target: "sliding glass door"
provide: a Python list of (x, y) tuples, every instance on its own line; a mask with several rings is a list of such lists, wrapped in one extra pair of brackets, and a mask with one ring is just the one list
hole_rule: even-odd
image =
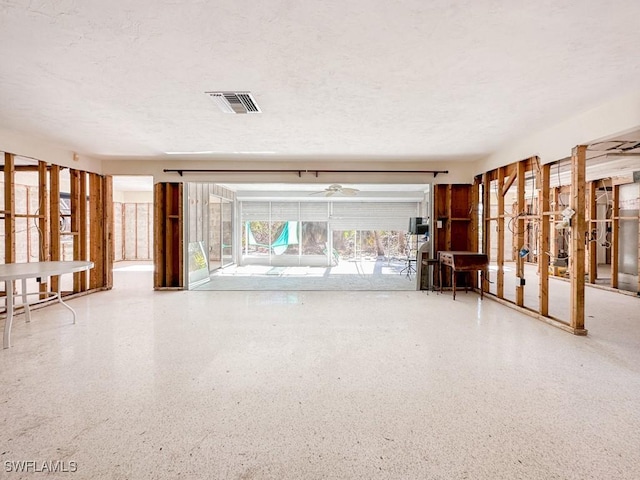
[(234, 262), (233, 253), (233, 230), (234, 226), (233, 221), (233, 203), (228, 200), (222, 199), (221, 208), (221, 234), (220, 234), (222, 241), (221, 246), (222, 256), (221, 254), (222, 262), (222, 266), (226, 266)]
[(209, 266), (211, 271), (233, 263), (233, 202), (210, 194), (209, 201)]

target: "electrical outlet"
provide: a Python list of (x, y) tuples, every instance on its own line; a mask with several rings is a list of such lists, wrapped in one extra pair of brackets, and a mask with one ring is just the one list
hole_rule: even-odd
[(439, 229), (443, 227), (443, 223), (442, 220), (437, 220), (437, 228), (439, 228)]

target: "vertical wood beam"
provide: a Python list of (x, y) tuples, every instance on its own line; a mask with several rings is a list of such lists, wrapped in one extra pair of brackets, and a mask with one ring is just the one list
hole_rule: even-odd
[[(49, 204), (48, 175), (47, 166), (46, 162), (38, 161), (38, 180), (39, 210), (40, 218), (38, 219), (39, 237), (39, 250), (38, 257), (40, 261), (49, 261), (51, 256), (50, 247), (50, 227)], [(39, 283), (39, 291), (44, 292), (48, 291), (48, 284), (44, 283), (49, 279), (43, 279), (43, 283)], [(43, 299), (47, 297), (43, 295), (39, 298)]]
[(164, 219), (165, 226), (164, 230), (165, 244), (165, 256), (164, 258), (166, 271), (165, 286), (170, 286), (177, 272), (175, 272), (175, 265), (172, 260), (173, 254), (176, 248), (176, 240), (174, 233), (175, 226), (173, 220), (176, 213), (176, 209), (174, 196), (173, 185), (170, 183), (166, 185), (164, 201), (166, 205), (166, 215)]
[(105, 259), (104, 270), (104, 287), (109, 289), (113, 288), (113, 268), (115, 251), (114, 226), (113, 180), (113, 177), (109, 175), (101, 177), (103, 195), (104, 231), (103, 242), (105, 246), (104, 259)]
[(40, 261), (46, 261), (50, 260), (50, 240), (49, 233), (50, 231), (49, 202), (48, 175), (46, 162), (40, 161), (38, 165), (39, 191), (39, 213), (41, 216), (38, 221), (38, 225), (40, 230), (40, 239), (39, 244), (40, 248), (39, 257)]
[[(478, 252), (479, 248), (478, 227), (479, 223), (478, 212), (478, 207), (480, 200), (480, 178), (476, 177), (470, 191), (470, 199), (469, 203), (470, 213), (470, 219), (468, 231), (471, 236), (470, 246), (470, 250), (474, 252)], [(472, 288), (477, 288), (484, 289), (484, 282), (480, 281), (485, 278), (479, 279), (477, 273), (471, 276), (473, 279), (471, 283)]]
[(139, 203), (134, 203), (134, 226), (135, 224), (134, 233), (134, 240), (135, 256), (136, 260), (139, 260), (140, 256), (138, 250), (138, 230), (139, 226), (138, 224), (139, 220), (138, 219), (138, 215)]
[[(32, 252), (32, 248), (31, 239), (32, 237), (31, 232), (31, 228), (29, 228), (29, 219), (27, 219), (26, 224), (27, 225), (26, 232), (26, 255), (27, 261), (28, 263), (32, 257), (33, 259)], [(35, 213), (31, 211), (31, 199), (30, 190), (29, 186), (24, 186), (24, 193), (26, 201), (25, 203), (26, 211), (27, 215)]]
[(612, 198), (612, 212), (611, 235), (611, 288), (618, 288), (618, 273), (619, 269), (618, 265), (619, 255), (619, 191), (619, 185), (613, 185)]
[(446, 210), (447, 222), (446, 229), (445, 246), (445, 250), (449, 251), (452, 247), (452, 207), (451, 203), (452, 199), (452, 185), (448, 184), (446, 187), (445, 206)]
[[(556, 258), (558, 254), (557, 234), (555, 228), (555, 221), (557, 217), (553, 214), (549, 219), (552, 226), (550, 236), (550, 251), (552, 255), (552, 258)], [(554, 187), (551, 191), (551, 201), (550, 208), (552, 205), (553, 211), (559, 211), (559, 187)]]
[(497, 213), (498, 217), (497, 224), (497, 288), (496, 293), (499, 298), (504, 298), (504, 264), (505, 242), (505, 199), (503, 189), (505, 178), (505, 167), (500, 167), (498, 170), (498, 182), (497, 186), (498, 190), (497, 205)]
[(184, 254), (184, 214), (183, 210), (184, 202), (184, 184), (180, 183), (173, 183), (171, 188), (173, 210), (172, 210), (170, 230), (174, 232), (174, 236), (172, 254), (169, 261), (172, 265), (174, 272), (171, 280), (172, 286), (179, 288), (185, 288), (184, 273), (184, 264), (183, 260)]
[(15, 263), (16, 254), (15, 233), (16, 233), (15, 222), (15, 163), (13, 154), (5, 152), (4, 157), (4, 204), (5, 212), (4, 216), (5, 224), (5, 264)]
[(126, 203), (124, 202), (120, 204), (121, 208), (121, 232), (122, 244), (121, 242), (122, 251), (121, 256), (122, 260), (128, 260), (126, 253), (127, 249), (127, 234), (126, 236), (127, 228), (126, 230), (127, 220)]
[(469, 229), (472, 236), (470, 246), (471, 251), (478, 252), (479, 250), (478, 225), (479, 223), (478, 212), (478, 206), (480, 202), (480, 185), (481, 181), (479, 177), (476, 177), (470, 191), (470, 216), (471, 224)]
[(165, 253), (166, 249), (165, 244), (164, 228), (166, 224), (164, 220), (166, 216), (165, 191), (166, 183), (156, 183), (154, 186), (154, 235), (155, 239), (154, 244), (154, 288), (162, 288), (165, 284), (165, 277), (166, 273), (165, 262)]
[[(80, 182), (79, 201), (80, 199), (79, 223), (79, 228), (78, 233), (80, 249), (80, 260), (88, 260), (88, 241), (89, 237), (88, 232), (88, 220), (87, 181), (87, 172), (83, 171), (79, 171)], [(80, 280), (80, 291), (84, 291), (88, 289), (88, 271), (79, 272)]]
[(551, 224), (552, 217), (547, 216), (542, 213), (550, 211), (549, 189), (550, 179), (550, 165), (541, 165), (541, 169), (536, 171), (538, 176), (539, 198), (538, 212), (539, 216), (538, 241), (539, 290), (539, 313), (544, 316), (549, 316), (549, 311), (548, 285), (549, 283), (549, 260)]
[[(487, 219), (491, 217), (491, 177), (488, 172), (483, 175), (483, 247), (483, 251), (491, 262), (491, 221)], [(488, 292), (489, 288), (489, 282), (485, 281), (481, 287)]]
[(518, 185), (517, 202), (517, 207), (516, 236), (516, 249), (515, 253), (516, 265), (516, 304), (519, 306), (524, 306), (524, 286), (520, 283), (524, 281), (524, 258), (520, 256), (519, 252), (524, 247), (525, 231), (525, 221), (522, 216), (525, 212), (525, 161), (521, 161), (517, 163), (517, 181)]
[(588, 270), (588, 282), (595, 285), (597, 276), (597, 233), (598, 223), (596, 222), (597, 218), (597, 207), (596, 182), (591, 181), (588, 185), (588, 199), (589, 197), (588, 211), (589, 221), (587, 225), (588, 231), (588, 256), (587, 260)]
[[(60, 167), (52, 164), (49, 173), (49, 177), (50, 193), (49, 197), (50, 231), (50, 260), (55, 261), (59, 261), (61, 256), (60, 219)], [(51, 291), (57, 291), (59, 284), (59, 276), (55, 276), (51, 278)]]
[(94, 289), (99, 288), (104, 286), (105, 254), (105, 226), (106, 222), (105, 218), (103, 192), (102, 189), (102, 177), (94, 173), (89, 173), (89, 246), (89, 260), (94, 263), (94, 268), (89, 271), (89, 288)]
[[(81, 228), (80, 223), (81, 214), (80, 209), (81, 200), (80, 189), (80, 172), (74, 169), (70, 169), (70, 194), (71, 216), (71, 233), (73, 236), (73, 261), (82, 260), (80, 233)], [(81, 292), (81, 287), (80, 272), (73, 273), (73, 292)]]
[(571, 208), (575, 211), (571, 223), (571, 250), (569, 264), (570, 268), (571, 300), (570, 324), (575, 333), (584, 334), (585, 298), (585, 243), (587, 230), (585, 219), (585, 188), (586, 166), (586, 146), (580, 145), (572, 149), (571, 164), (571, 184), (570, 188)]

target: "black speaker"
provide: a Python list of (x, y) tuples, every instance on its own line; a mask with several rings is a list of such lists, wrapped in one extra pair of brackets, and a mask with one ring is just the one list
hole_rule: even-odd
[(420, 217), (411, 217), (409, 226), (408, 233), (413, 234), (427, 234), (429, 231), (429, 227), (427, 223), (423, 223), (424, 219)]
[(408, 231), (409, 234), (417, 234), (417, 226), (422, 224), (422, 218), (418, 217), (411, 217), (410, 220)]

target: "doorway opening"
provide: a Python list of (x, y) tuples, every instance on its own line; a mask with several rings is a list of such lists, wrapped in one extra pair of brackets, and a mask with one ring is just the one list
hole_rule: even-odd
[(114, 288), (138, 288), (142, 286), (152, 288), (153, 282), (153, 237), (154, 219), (153, 196), (153, 176), (113, 176), (113, 199), (114, 221), (113, 229), (114, 241)]

